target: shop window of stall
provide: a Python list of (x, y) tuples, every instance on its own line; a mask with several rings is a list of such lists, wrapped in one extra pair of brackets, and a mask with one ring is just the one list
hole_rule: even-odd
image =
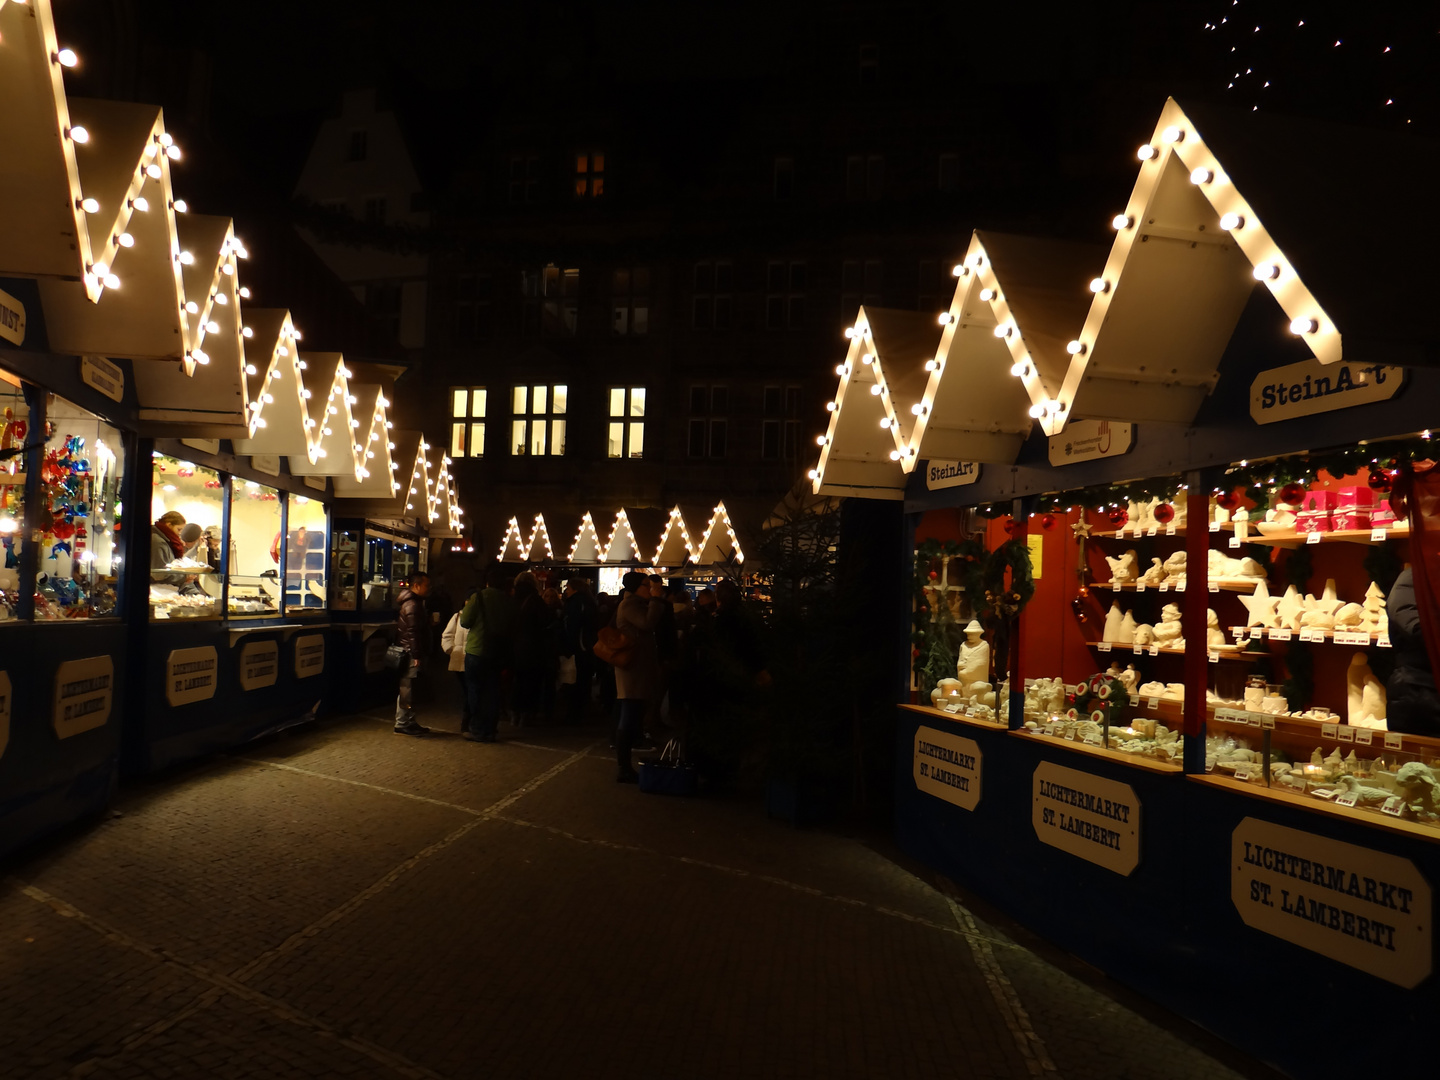
[(285, 605), (287, 613), (325, 609), (327, 601), (327, 549), (326, 545), (327, 517), (324, 503), (304, 495), (289, 494), (285, 548)]
[(391, 608), (392, 567), (394, 542), (389, 538), (366, 534), (364, 541), (361, 594), (364, 611), (385, 611)]
[[(48, 429), (43, 461), (38, 512), (30, 516), (29, 525), (38, 537), (38, 573), (35, 597), (36, 620), (115, 616), (120, 560), (116, 540), (120, 509), (119, 490), (123, 459), (120, 432), (94, 415), (52, 394), (47, 403)], [(0, 503), (0, 534), (6, 543), (4, 588), (13, 596), (19, 552), (13, 548), (25, 484), (24, 457), (19, 454), (0, 463)], [(3, 447), (17, 449), (37, 441), (24, 418), (27, 414), (19, 390), (6, 385)]]
[(331, 581), (330, 607), (335, 610), (353, 611), (357, 609), (358, 593), (360, 581), (360, 533), (356, 530), (337, 530), (332, 534), (331, 563), (334, 572)]
[(278, 614), (280, 597), (280, 564), (282, 553), (281, 510), (280, 494), (277, 490), (254, 481), (234, 477), (231, 482), (229, 571), (231, 575), (228, 599), (229, 615), (265, 616)]
[(148, 547), (150, 579), (149, 604), (152, 620), (219, 616), (225, 574), (229, 571), (222, 550), (224, 501), (222, 481), (219, 472), (184, 459), (157, 452), (152, 455), (152, 493)]

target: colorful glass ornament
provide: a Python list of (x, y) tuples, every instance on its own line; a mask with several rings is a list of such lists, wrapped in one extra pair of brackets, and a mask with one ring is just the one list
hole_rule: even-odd
[(1156, 521), (1162, 525), (1168, 525), (1175, 517), (1175, 510), (1172, 504), (1165, 502), (1157, 505), (1153, 511), (1153, 515)]
[(1278, 492), (1278, 501), (1293, 505), (1302, 503), (1307, 492), (1306, 487), (1298, 482), (1292, 482), (1281, 487)]
[(1228, 511), (1233, 511), (1241, 506), (1242, 496), (1238, 490), (1222, 491), (1216, 498), (1217, 504)]

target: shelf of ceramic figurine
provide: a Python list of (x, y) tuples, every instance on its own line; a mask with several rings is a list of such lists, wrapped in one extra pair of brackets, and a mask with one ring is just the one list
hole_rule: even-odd
[[(1088, 587), (1093, 590), (1140, 592), (1154, 591), (1183, 593), (1187, 590), (1184, 585), (1165, 582), (1155, 585), (1127, 581), (1118, 584), (1113, 582), (1091, 582)], [(1253, 593), (1260, 579), (1224, 579), (1218, 582), (1208, 583), (1216, 588), (1207, 588), (1207, 591), (1214, 591), (1244, 593)]]
[[(1408, 539), (1409, 533), (1408, 522), (1398, 522), (1392, 525), (1363, 529), (1334, 530), (1309, 533), (1299, 533), (1289, 530), (1266, 533), (1257, 532), (1257, 522), (1248, 525), (1247, 533), (1241, 540), (1242, 545), (1252, 543), (1275, 547), (1292, 548), (1318, 543), (1345, 543), (1366, 544), (1382, 543), (1389, 539)], [(1235, 532), (1236, 523), (1223, 521), (1214, 532)]]
[(1333, 629), (1317, 627), (1304, 627), (1298, 630), (1272, 627), (1236, 627), (1229, 628), (1238, 645), (1241, 641), (1269, 639), (1273, 641), (1288, 641), (1293, 640), (1321, 644), (1366, 647), (1372, 645), (1381, 648), (1392, 648), (1388, 632), (1341, 627)]
[(1127, 525), (1118, 529), (1092, 530), (1090, 537), (1094, 539), (1137, 539), (1174, 537), (1179, 538), (1184, 538), (1186, 534), (1186, 527), (1182, 525), (1172, 528), (1168, 526), (1157, 527), (1153, 526), (1144, 527), (1138, 532)]
[[(1098, 640), (1086, 642), (1089, 646), (1103, 653), (1110, 652), (1138, 656), (1183, 655), (1189, 650), (1185, 648), (1179, 648), (1149, 644), (1136, 645), (1128, 642)], [(1240, 645), (1210, 645), (1206, 652), (1218, 654), (1221, 659), (1241, 659), (1244, 651)]]

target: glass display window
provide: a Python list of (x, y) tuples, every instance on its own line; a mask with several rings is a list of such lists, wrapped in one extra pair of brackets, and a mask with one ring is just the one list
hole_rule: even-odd
[(217, 471), (184, 459), (157, 452), (152, 454), (152, 499), (149, 535), (150, 612), (153, 619), (209, 617), (219, 613), (226, 569), (221, 550), (223, 519), (223, 484)]
[(231, 481), (230, 504), (230, 585), (228, 595), (228, 611), (231, 616), (269, 616), (278, 614), (281, 591), (280, 576), (283, 538), (280, 492), (258, 482), (234, 477)]
[(415, 543), (396, 540), (393, 545), (392, 566), (391, 605), (397, 606), (400, 592), (407, 588), (414, 574), (421, 569), (419, 547)]
[(285, 603), (287, 612), (308, 609), (324, 609), (327, 604), (327, 511), (322, 502), (304, 495), (290, 494), (288, 500), (285, 552)]
[(387, 611), (392, 605), (391, 599), (393, 542), (390, 538), (366, 534), (364, 539), (363, 562), (361, 570), (361, 597), (365, 611)]
[(357, 611), (361, 571), (360, 560), (360, 533), (355, 530), (336, 530), (332, 535), (331, 558), (332, 569), (330, 603), (333, 610)]
[(0, 461), (0, 542), (3, 546), (3, 565), (0, 569), (0, 622), (18, 618), (19, 582), (19, 559), (24, 541), (24, 513), (26, 470), (26, 456), (19, 452), (26, 444), (29, 433), (29, 409), (20, 386), (0, 381), (0, 405), (3, 409), (3, 431), (0, 437), (0, 451), (18, 451)]

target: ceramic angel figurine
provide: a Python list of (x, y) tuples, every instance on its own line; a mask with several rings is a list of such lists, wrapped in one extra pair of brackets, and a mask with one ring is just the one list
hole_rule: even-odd
[(983, 629), (977, 620), (972, 620), (965, 628), (965, 641), (961, 646), (957, 664), (957, 679), (962, 685), (964, 694), (969, 695), (975, 691), (977, 684), (983, 684), (988, 691), (988, 681), (990, 666), (990, 646), (983, 638)]

